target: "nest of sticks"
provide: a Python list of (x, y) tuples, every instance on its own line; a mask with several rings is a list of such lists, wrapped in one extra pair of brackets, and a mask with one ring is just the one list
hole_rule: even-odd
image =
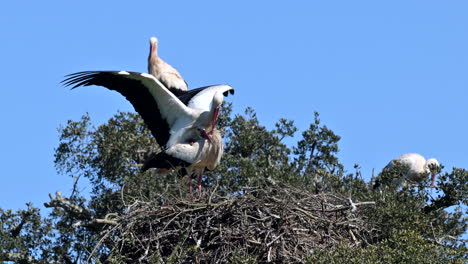
[(374, 202), (354, 202), (349, 198), (327, 193), (316, 194), (282, 185), (275, 185), (249, 189), (243, 193), (226, 197), (217, 196), (214, 192), (199, 200), (182, 199), (161, 203), (136, 202), (127, 208), (126, 213), (114, 219), (117, 225), (109, 225), (103, 234), (101, 242), (111, 249), (107, 259), (116, 259), (128, 263), (192, 263), (261, 262), (299, 263), (316, 250), (346, 245), (352, 247), (364, 246), (371, 243), (378, 234), (378, 229), (366, 220), (364, 211), (375, 204)]

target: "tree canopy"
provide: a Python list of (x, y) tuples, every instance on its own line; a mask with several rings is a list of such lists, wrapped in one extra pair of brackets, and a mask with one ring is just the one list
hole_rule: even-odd
[[(374, 179), (365, 181), (357, 165), (349, 173), (338, 159), (340, 137), (320, 122), (319, 113), (314, 113), (309, 128), (296, 137), (297, 128), (292, 120), (280, 119), (271, 130), (261, 125), (254, 110), (248, 107), (243, 114), (233, 114), (231, 105), (225, 102), (218, 125), (224, 136), (225, 152), (220, 165), (213, 171), (206, 171), (203, 183), (205, 191), (201, 200), (194, 200), (188, 192), (187, 183), (190, 179), (177, 170), (167, 174), (156, 174), (153, 169), (142, 173), (140, 168), (148, 156), (160, 149), (138, 114), (119, 112), (104, 124), (95, 125), (88, 114), (59, 128), (59, 141), (55, 153), (55, 165), (59, 173), (73, 178), (75, 183), (71, 195), (53, 194), (44, 206), (52, 208), (50, 215), (43, 215), (31, 204), (25, 209), (15, 211), (0, 209), (0, 260), (4, 263), (175, 263), (217, 261), (231, 263), (283, 262), (336, 263), (465, 263), (467, 256), (466, 240), (461, 239), (467, 228), (466, 206), (468, 201), (468, 171), (462, 168), (454, 168), (448, 172), (440, 172), (435, 190), (430, 191), (428, 180), (416, 185), (397, 186), (388, 184), (376, 190), (372, 188)], [(92, 187), (90, 195), (81, 194), (80, 184), (86, 179)], [(398, 177), (398, 168), (378, 176), (382, 179)], [(291, 137), (300, 138), (294, 146), (288, 146), (283, 140)]]

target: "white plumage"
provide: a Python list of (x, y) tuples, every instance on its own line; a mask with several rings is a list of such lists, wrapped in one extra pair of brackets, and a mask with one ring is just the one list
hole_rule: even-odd
[(155, 36), (150, 39), (150, 52), (148, 58), (148, 72), (157, 78), (166, 88), (171, 89), (175, 89), (183, 91), (189, 90), (187, 84), (178, 71), (170, 65), (161, 59), (158, 55), (158, 40)]
[(431, 173), (431, 186), (434, 186), (435, 181), (436, 177), (436, 169), (440, 166), (437, 160), (433, 158), (427, 160), (419, 154), (413, 153), (404, 154), (394, 159), (388, 163), (384, 170), (389, 170), (394, 168), (398, 163), (407, 168), (402, 173), (397, 181), (399, 185), (403, 184), (406, 181), (416, 182), (420, 182), (424, 180)]
[[(182, 160), (190, 160), (191, 164), (185, 167), (189, 178), (192, 174), (197, 177), (198, 189), (198, 193), (201, 194), (202, 188), (202, 176), (205, 169), (214, 170), (219, 164), (224, 151), (222, 139), (220, 132), (216, 129), (215, 129), (210, 132), (210, 140), (205, 140), (205, 138), (201, 137), (196, 141), (188, 144), (186, 143), (182, 143), (176, 144), (168, 148), (165, 152), (166, 154), (175, 156)], [(152, 161), (150, 158), (145, 165), (146, 168)], [(192, 185), (190, 180), (189, 184), (190, 194), (192, 191)]]
[(74, 88), (81, 86), (97, 85), (119, 92), (131, 102), (135, 109), (142, 117), (158, 143), (164, 150), (147, 160), (142, 169), (146, 170), (150, 168), (171, 169), (178, 167), (186, 167), (190, 177), (192, 170), (198, 177), (199, 189), (201, 193), (201, 174), (205, 168), (212, 170), (218, 165), (223, 151), (222, 137), (215, 128), (220, 105), (223, 101), (224, 96), (235, 93), (231, 86), (225, 85), (219, 85), (204, 87), (188, 91), (179, 91), (177, 96), (168, 89), (156, 78), (150, 74), (120, 71), (89, 71), (69, 74), (63, 83)]

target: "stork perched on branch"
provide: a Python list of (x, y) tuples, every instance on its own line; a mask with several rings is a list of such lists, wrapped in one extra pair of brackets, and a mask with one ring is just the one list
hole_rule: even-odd
[[(407, 181), (416, 182), (420, 182), (424, 180), (431, 173), (431, 186), (433, 187), (435, 183), (437, 171), (440, 166), (437, 160), (433, 158), (427, 160), (419, 154), (413, 153), (404, 154), (394, 159), (387, 164), (383, 171), (388, 171), (395, 168), (397, 166), (403, 166), (400, 177), (394, 182), (400, 185)], [(378, 180), (374, 186), (374, 189), (379, 187), (381, 183)]]
[(225, 98), (229, 93), (234, 94), (233, 88), (227, 85), (219, 85), (203, 87), (187, 91), (174, 88), (166, 88), (157, 78), (150, 74), (122, 71), (85, 71), (67, 75), (63, 83), (67, 86), (76, 87), (93, 85), (102, 86), (120, 93), (130, 102), (141, 116), (158, 143), (164, 150), (146, 161), (143, 170), (155, 167), (161, 169), (173, 169), (179, 167), (185, 167), (190, 177), (193, 171), (198, 177), (198, 190), (201, 195), (201, 176), (205, 168), (212, 170), (218, 165), (223, 152), (222, 139), (216, 128), (216, 124), (220, 106)]
[(148, 58), (148, 72), (158, 79), (166, 88), (171, 89), (177, 89), (183, 91), (188, 91), (188, 85), (176, 69), (161, 59), (158, 55), (158, 39), (155, 37), (150, 37), (150, 52)]

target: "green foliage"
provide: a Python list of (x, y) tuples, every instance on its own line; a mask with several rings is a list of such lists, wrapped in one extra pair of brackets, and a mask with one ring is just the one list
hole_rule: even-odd
[(343, 165), (339, 163), (338, 159), (336, 156), (339, 150), (337, 144), (340, 139), (340, 137), (334, 134), (333, 131), (324, 126), (320, 126), (319, 114), (314, 111), (314, 121), (307, 130), (302, 133), (303, 139), (298, 142), (296, 147), (294, 147), (294, 153), (296, 156), (293, 164), (295, 168), (296, 172), (300, 174), (303, 184), (312, 184), (321, 189), (330, 190), (331, 186), (343, 173)]
[[(11, 210), (4, 210), (0, 209), (0, 250), (3, 254), (0, 255), (0, 262), (11, 261), (18, 263), (29, 263), (34, 259), (49, 259), (53, 249), (50, 245), (52, 241), (53, 233), (51, 223), (49, 219), (43, 219), (40, 215), (39, 209), (32, 206), (29, 202), (26, 210), (19, 210), (15, 212)], [(46, 263), (44, 260), (40, 263)]]
[(260, 125), (255, 112), (250, 108), (246, 109), (245, 115), (236, 115), (232, 118), (230, 117), (231, 107), (229, 104), (224, 109), (223, 118), (219, 124), (224, 133), (225, 147), (225, 153), (223, 156), (222, 162), (218, 169), (208, 177), (208, 185), (214, 184), (217, 180), (221, 190), (227, 194), (239, 191), (244, 187), (256, 185), (268, 178), (280, 179), (290, 174), (291, 170), (289, 159), (290, 149), (281, 141), (287, 137), (292, 137), (296, 129), (291, 121), (282, 119), (275, 125), (276, 129), (269, 131), (263, 126)]
[(465, 169), (457, 168), (453, 168), (453, 171), (450, 173), (445, 173), (439, 176), (438, 185), (437, 189), (443, 191), (444, 195), (443, 196), (439, 195), (437, 199), (430, 205), (425, 208), (425, 212), (429, 212), (437, 210), (439, 208), (443, 208), (448, 207), (452, 205), (468, 204), (468, 171)]
[[(220, 115), (219, 126), (224, 138), (225, 153), (217, 170), (205, 173), (204, 184), (207, 193), (215, 188), (219, 195), (242, 194), (245, 188), (267, 185), (273, 182), (281, 182), (315, 193), (335, 193), (349, 197), (355, 202), (364, 201), (375, 201), (377, 206), (365, 208), (363, 221), (368, 221), (379, 227), (379, 236), (369, 245), (355, 245), (346, 241), (339, 249), (315, 250), (308, 260), (311, 263), (443, 263), (460, 263), (466, 256), (466, 244), (458, 238), (467, 231), (468, 221), (462, 206), (466, 207), (468, 200), (468, 170), (457, 168), (439, 175), (436, 189), (427, 190), (427, 181), (415, 186), (393, 186), (374, 191), (361, 175), (357, 164), (353, 173), (346, 172), (338, 158), (340, 138), (332, 130), (321, 124), (318, 113), (314, 113), (314, 120), (307, 130), (303, 131), (295, 146), (285, 145), (284, 139), (294, 136), (297, 131), (292, 120), (280, 119), (271, 130), (261, 125), (254, 110), (248, 107), (243, 114), (232, 115), (232, 105), (226, 103)], [(139, 168), (151, 153), (161, 151), (138, 114), (119, 112), (105, 124), (94, 127), (88, 114), (77, 121), (70, 121), (59, 129), (59, 142), (55, 155), (55, 164), (59, 172), (75, 179), (72, 195), (63, 200), (83, 209), (85, 213), (62, 206), (54, 206), (48, 218), (41, 218), (38, 209), (28, 205), (28, 210), (0, 210), (1, 229), (0, 234), (0, 260), (4, 262), (13, 258), (19, 263), (29, 263), (33, 260), (40, 263), (99, 263), (106, 260), (110, 251), (108, 245), (100, 243), (104, 224), (96, 224), (93, 219), (112, 220), (113, 215), (122, 215), (136, 200), (168, 203), (168, 197), (178, 198), (188, 196), (187, 180), (176, 171), (165, 175), (157, 174), (152, 170), (142, 173)], [(255, 255), (233, 252), (230, 263), (254, 263)], [(84, 177), (92, 186), (91, 197), (84, 197), (79, 191), (80, 182)], [(196, 248), (175, 247), (173, 251), (175, 263), (179, 252), (188, 252)], [(115, 263), (128, 261), (122, 256), (112, 256)], [(390, 181), (398, 176), (398, 171), (386, 175)], [(160, 256), (152, 256), (156, 264)], [(127, 241), (130, 245), (140, 241)], [(452, 206), (451, 212), (443, 210)]]
[(430, 242), (417, 232), (413, 231), (396, 231), (390, 238), (376, 244), (363, 248), (345, 246), (330, 250), (320, 250), (316, 251), (307, 259), (306, 263), (322, 263), (345, 264), (375, 264), (380, 263), (384, 264), (415, 263), (425, 264), (448, 263), (465, 263), (468, 256), (468, 252), (465, 248), (449, 247)]

